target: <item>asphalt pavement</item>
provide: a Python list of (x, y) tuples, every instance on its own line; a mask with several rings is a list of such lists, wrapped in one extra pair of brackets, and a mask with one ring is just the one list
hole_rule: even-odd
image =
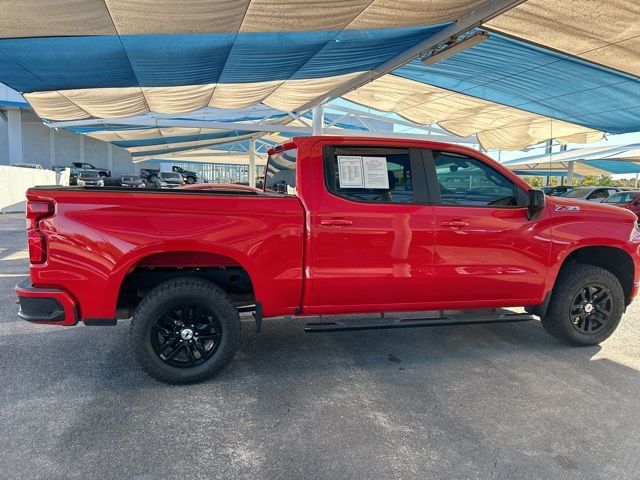
[(30, 325), (18, 319), (13, 286), (28, 274), (23, 215), (0, 215), (0, 478), (33, 480), (41, 478), (160, 479), (457, 479), (576, 478), (640, 479), (640, 301), (630, 307), (617, 332), (600, 347), (566, 348), (545, 333), (538, 322), (497, 325), (304, 334), (304, 320), (268, 319), (258, 335), (249, 321), (243, 324), (242, 347), (231, 366), (213, 381), (191, 386), (166, 386), (146, 376), (134, 362), (128, 346), (128, 321), (113, 327), (62, 327)]

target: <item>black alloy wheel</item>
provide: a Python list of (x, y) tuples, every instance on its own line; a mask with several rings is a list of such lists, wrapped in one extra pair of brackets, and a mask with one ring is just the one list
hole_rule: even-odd
[(220, 345), (222, 334), (222, 329), (212, 310), (205, 305), (200, 305), (193, 303), (170, 308), (159, 316), (151, 330), (151, 344), (156, 355), (165, 363), (173, 367), (182, 368), (192, 368), (203, 364), (212, 358)]
[(608, 288), (595, 282), (582, 287), (574, 296), (571, 305), (571, 322), (574, 328), (579, 332), (583, 334), (590, 335), (595, 334), (608, 323), (612, 312), (613, 304), (612, 294)]

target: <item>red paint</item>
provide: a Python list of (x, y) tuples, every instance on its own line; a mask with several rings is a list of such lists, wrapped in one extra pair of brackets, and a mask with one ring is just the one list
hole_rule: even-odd
[[(523, 306), (541, 304), (553, 285), (563, 261), (576, 249), (585, 246), (612, 246), (626, 251), (635, 261), (634, 294), (640, 281), (639, 240), (630, 238), (637, 219), (632, 213), (606, 205), (549, 197), (538, 219), (528, 221), (526, 207), (473, 207), (353, 202), (329, 193), (324, 184), (323, 145), (394, 147), (445, 150), (466, 154), (491, 165), (525, 191), (531, 188), (527, 183), (483, 154), (465, 147), (438, 143), (390, 139), (328, 137), (308, 137), (294, 140), (269, 153), (297, 147), (297, 197), (257, 192), (251, 188), (200, 190), (200, 186), (178, 191), (154, 192), (97, 190), (31, 189), (27, 195), (29, 202), (53, 202), (56, 213), (37, 222), (46, 240), (46, 262), (31, 265), (31, 281), (34, 286), (62, 291), (75, 301), (79, 318), (114, 318), (118, 293), (125, 275), (138, 266), (241, 266), (248, 272), (265, 316), (303, 314)], [(568, 211), (561, 208), (578, 206), (581, 211)]]

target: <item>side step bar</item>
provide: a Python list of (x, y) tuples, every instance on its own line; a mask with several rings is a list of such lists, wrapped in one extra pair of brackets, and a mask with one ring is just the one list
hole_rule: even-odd
[(431, 327), (458, 325), (468, 325), (502, 323), (520, 322), (529, 321), (534, 319), (533, 315), (522, 313), (509, 313), (507, 314), (490, 315), (482, 314), (475, 316), (471, 314), (425, 318), (397, 318), (389, 322), (371, 322), (367, 320), (363, 321), (359, 320), (354, 321), (344, 320), (339, 320), (328, 322), (322, 322), (308, 323), (305, 327), (305, 332), (310, 333), (365, 330), (370, 330), (404, 328)]

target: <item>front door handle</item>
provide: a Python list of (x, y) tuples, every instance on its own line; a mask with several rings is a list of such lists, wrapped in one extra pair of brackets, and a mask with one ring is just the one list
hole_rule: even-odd
[(323, 226), (332, 226), (339, 227), (352, 225), (352, 221), (344, 218), (334, 218), (330, 219), (324, 219), (319, 222)]
[(466, 221), (462, 220), (454, 220), (450, 221), (446, 221), (441, 223), (440, 225), (444, 227), (455, 228), (462, 228), (470, 226), (468, 225), (470, 224)]

